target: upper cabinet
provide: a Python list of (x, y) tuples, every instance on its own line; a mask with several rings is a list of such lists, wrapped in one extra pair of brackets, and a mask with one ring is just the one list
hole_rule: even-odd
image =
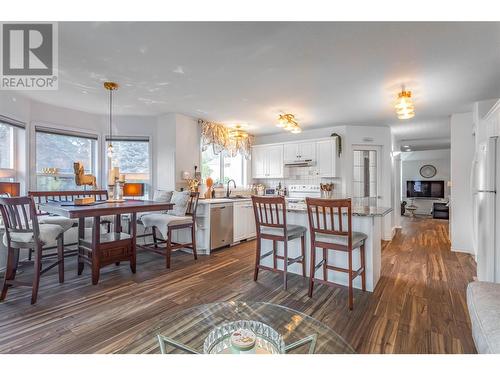
[(321, 177), (339, 177), (337, 151), (337, 138), (333, 138), (331, 139), (322, 140), (316, 142), (317, 159), (316, 169), (317, 167), (317, 174)]
[(265, 145), (261, 146), (256, 146), (252, 147), (252, 178), (283, 178), (284, 174), (283, 167), (284, 169), (283, 152), (283, 145)]
[(300, 142), (298, 143), (286, 143), (284, 146), (284, 159), (285, 163), (288, 162), (306, 161), (310, 161), (314, 162), (316, 159), (316, 142)]

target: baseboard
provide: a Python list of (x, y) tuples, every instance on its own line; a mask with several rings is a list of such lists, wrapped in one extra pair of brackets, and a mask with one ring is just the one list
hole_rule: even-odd
[(451, 251), (455, 252), (466, 253), (471, 255), (474, 256), (474, 255), (473, 251), (469, 250), (460, 249), (456, 248), (451, 248)]

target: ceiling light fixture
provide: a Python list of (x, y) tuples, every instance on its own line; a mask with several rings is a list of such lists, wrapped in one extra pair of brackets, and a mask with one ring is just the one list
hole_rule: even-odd
[(236, 140), (243, 140), (247, 138), (249, 136), (247, 132), (243, 130), (241, 125), (236, 125), (234, 128), (229, 131), (229, 137)]
[(278, 118), (278, 123), (276, 126), (284, 129), (285, 130), (289, 131), (294, 134), (302, 133), (302, 129), (300, 127), (293, 114), (280, 114)]
[(405, 91), (404, 85), (402, 90), (399, 94), (395, 104), (395, 108), (398, 119), (402, 120), (414, 118), (415, 114), (415, 109), (411, 95), (412, 95), (411, 91)]
[(119, 86), (118, 85), (118, 84), (114, 82), (110, 82), (106, 81), (108, 82), (104, 82), (104, 88), (109, 91), (109, 140), (109, 144), (107, 148), (107, 155), (110, 160), (113, 156), (112, 134), (112, 109), (113, 95), (113, 91), (117, 90)]

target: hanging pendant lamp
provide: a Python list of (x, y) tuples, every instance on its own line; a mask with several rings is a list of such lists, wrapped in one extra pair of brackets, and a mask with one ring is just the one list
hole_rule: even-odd
[(117, 83), (113, 82), (104, 82), (104, 88), (109, 91), (109, 143), (107, 149), (107, 154), (108, 158), (112, 159), (113, 155), (112, 134), (112, 111), (113, 95), (113, 91), (117, 90), (119, 86), (118, 85)]

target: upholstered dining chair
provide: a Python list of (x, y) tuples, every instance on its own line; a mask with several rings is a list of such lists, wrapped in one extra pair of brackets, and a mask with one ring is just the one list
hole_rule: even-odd
[[(63, 236), (64, 230), (60, 225), (54, 224), (39, 224), (35, 207), (33, 200), (29, 197), (23, 197), (5, 198), (0, 198), (0, 210), (3, 222), (5, 232), (2, 240), (7, 249), (7, 264), (0, 296), (0, 301), (4, 300), (10, 286), (30, 286), (32, 290), (31, 304), (35, 304), (37, 300), (40, 278), (41, 275), (53, 267), (58, 266), (59, 276), (59, 282), (64, 283), (64, 253)], [(33, 272), (33, 280), (31, 284), (15, 280), (16, 273), (19, 265), (19, 253), (21, 249), (28, 249), (34, 251), (34, 261), (26, 261), (22, 263), (31, 263), (34, 265)], [(46, 244), (49, 244), (57, 242), (57, 261), (49, 265), (45, 268), (42, 268), (42, 253)]]
[[(199, 192), (189, 192), (188, 199), (185, 208), (181, 208), (182, 204), (176, 203), (174, 207), (173, 213), (153, 213), (141, 216), (141, 221), (144, 226), (148, 228), (152, 228), (153, 243), (144, 245), (138, 245), (138, 248), (154, 252), (166, 258), (166, 268), (170, 268), (171, 264), (171, 256), (172, 252), (184, 248), (191, 249), (195, 260), (197, 260), (196, 233), (196, 215), (199, 196)], [(175, 231), (181, 230), (190, 229), (191, 242), (185, 243), (174, 242), (172, 236)], [(175, 193), (171, 200), (175, 200)], [(162, 238), (159, 237), (158, 233), (162, 234)], [(183, 194), (177, 194), (178, 198)], [(175, 211), (177, 205), (177, 213)], [(163, 243), (165, 246), (161, 246)]]
[[(264, 197), (252, 196), (256, 227), (256, 256), (254, 274), (254, 281), (257, 281), (259, 269), (264, 269), (282, 273), (283, 275), (283, 286), (286, 291), (287, 287), (287, 274), (288, 268), (291, 264), (298, 263), (302, 264), (302, 276), (306, 277), (305, 250), (305, 236), (307, 228), (299, 225), (287, 224), (286, 217), (286, 206), (284, 197)], [(288, 242), (299, 238), (301, 242), (301, 254), (294, 258), (289, 258)], [(261, 252), (262, 240), (271, 240), (273, 245), (272, 250), (262, 255)], [(268, 267), (261, 264), (261, 260), (273, 255), (273, 267)], [(283, 242), (284, 255), (278, 255), (278, 242)], [(283, 270), (278, 268), (278, 260), (283, 260)]]
[[(328, 199), (306, 198), (311, 240), (310, 271), (309, 298), (313, 296), (314, 283), (318, 282), (331, 285), (336, 285), (328, 280), (328, 270), (347, 273), (348, 277), (348, 306), (351, 311), (353, 308), (353, 281), (356, 277), (361, 276), (362, 284), (362, 290), (366, 291), (365, 252), (365, 242), (367, 235), (363, 233), (352, 231), (352, 212), (351, 199)], [(347, 253), (347, 268), (336, 266), (328, 263), (328, 255), (330, 250)], [(360, 268), (353, 271), (353, 251), (359, 248), (360, 264)], [(322, 249), (322, 260), (316, 265), (316, 251), (318, 247)], [(322, 279), (316, 278), (316, 271), (322, 267), (323, 272)]]

